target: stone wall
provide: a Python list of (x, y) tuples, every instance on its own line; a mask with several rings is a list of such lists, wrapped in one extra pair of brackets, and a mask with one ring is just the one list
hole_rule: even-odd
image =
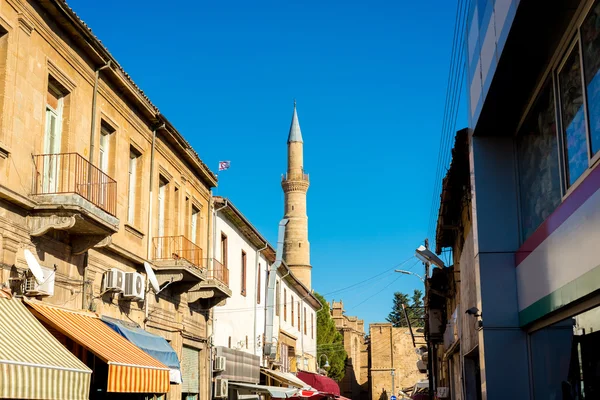
[[(371, 400), (388, 399), (392, 393), (398, 395), (398, 391), (404, 388), (411, 387), (419, 380), (426, 378), (426, 375), (418, 372), (416, 365), (419, 358), (415, 351), (408, 328), (393, 328), (391, 323), (376, 323), (370, 325), (370, 372)], [(394, 388), (392, 392), (392, 369), (394, 373)]]

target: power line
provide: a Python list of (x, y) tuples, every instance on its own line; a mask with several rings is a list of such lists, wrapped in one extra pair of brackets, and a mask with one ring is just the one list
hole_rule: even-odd
[(470, 0), (459, 0), (457, 4), (452, 48), (449, 68), (443, 117), (438, 154), (438, 158), (435, 176), (433, 183), (432, 198), (428, 227), (428, 236), (435, 242), (435, 230), (437, 223), (437, 206), (439, 203), (441, 191), (441, 182), (451, 158), (451, 151), (455, 134), (457, 120), (465, 72), (466, 71), (464, 57), (465, 43), (466, 21), (470, 4)]
[[(352, 307), (347, 311), (349, 311), (358, 307), (377, 295), (381, 294), (380, 293), (380, 291), (368, 297), (364, 300), (358, 304)], [(392, 281), (387, 285), (381, 289), (381, 290), (385, 289), (390, 286), (398, 280), (402, 276), (398, 276), (397, 278)]]

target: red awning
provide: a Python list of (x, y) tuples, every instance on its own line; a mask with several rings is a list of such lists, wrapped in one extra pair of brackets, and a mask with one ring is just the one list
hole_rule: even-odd
[(333, 395), (340, 396), (340, 389), (337, 383), (332, 379), (328, 377), (314, 373), (303, 371), (299, 371), (296, 376), (313, 388), (321, 392), (335, 394)]

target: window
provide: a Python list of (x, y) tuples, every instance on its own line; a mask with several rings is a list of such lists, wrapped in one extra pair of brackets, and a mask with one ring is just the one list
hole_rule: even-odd
[(294, 300), (292, 295), (291, 298), (291, 302), (290, 300), (291, 308), (291, 322), (292, 328), (294, 325)]
[(99, 152), (99, 169), (106, 174), (109, 174), (109, 170), (111, 159), (111, 144), (112, 134), (116, 131), (111, 127), (103, 120), (101, 123), (100, 135)]
[[(62, 129), (63, 95), (51, 79), (48, 85), (46, 111), (44, 145), (43, 154), (59, 154), (61, 150), (62, 140)], [(59, 156), (48, 156), (44, 158), (43, 177), (43, 189), (44, 193), (55, 193), (63, 190), (59, 185), (59, 176), (61, 168)]]
[(287, 295), (285, 287), (283, 290), (284, 301), (283, 299), (283, 311), (284, 321), (287, 321)]
[(228, 244), (227, 236), (222, 231), (221, 234), (221, 262), (224, 267), (227, 267)]
[(280, 292), (280, 284), (279, 280), (276, 281), (275, 298), (276, 296), (275, 303), (275, 310), (276, 316), (279, 316), (280, 314), (280, 303), (281, 299)]
[(298, 313), (297, 320), (298, 323), (297, 327), (299, 332), (301, 332), (301, 300), (300, 302), (299, 300), (297, 309)]
[(228, 348), (231, 348), (232, 342), (232, 338), (233, 337), (229, 336), (228, 341)]
[(129, 168), (128, 191), (128, 207), (127, 220), (129, 224), (135, 225), (136, 217), (137, 198), (138, 170), (138, 165), (140, 154), (132, 146), (130, 149), (129, 163), (128, 170)]
[(246, 334), (245, 341), (245, 346), (247, 350), (249, 345), (248, 342), (248, 337)]
[(315, 314), (311, 313), (311, 338), (314, 339), (314, 315)]
[(247, 260), (246, 254), (243, 250), (241, 253), (241, 295), (246, 296), (246, 272)]
[(177, 236), (179, 233), (180, 211), (180, 189), (176, 184), (174, 188), (173, 199), (173, 235)]
[(159, 179), (158, 204), (158, 237), (165, 237), (165, 228), (166, 220), (165, 222), (166, 205), (168, 190), (168, 182), (162, 175)]
[(588, 109), (589, 126), (592, 154), (596, 154), (600, 149), (600, 41), (599, 43), (600, 35), (600, 2), (596, 2), (581, 26), (581, 31), (585, 80)]
[(258, 266), (257, 275), (257, 300), (256, 298), (257, 304), (259, 304), (261, 303), (261, 265), (259, 262)]
[(581, 70), (579, 52), (579, 48), (576, 43), (558, 74), (559, 82), (559, 92), (561, 104), (561, 122), (565, 153), (565, 167), (566, 183), (569, 188), (583, 173), (588, 168), (588, 154), (583, 97), (583, 91), (581, 77)]
[(521, 127), (516, 138), (518, 159), (522, 238), (526, 240), (556, 208), (561, 203), (561, 186), (560, 182), (558, 142), (556, 134), (555, 110), (551, 83), (551, 79), (544, 86)]
[(196, 244), (197, 244), (199, 226), (198, 221), (200, 211), (196, 206), (192, 205), (191, 224), (191, 232), (190, 237), (192, 242)]
[(304, 321), (304, 333), (306, 336), (307, 332), (307, 311), (305, 306), (304, 309), (304, 315), (303, 313), (304, 318), (303, 323)]

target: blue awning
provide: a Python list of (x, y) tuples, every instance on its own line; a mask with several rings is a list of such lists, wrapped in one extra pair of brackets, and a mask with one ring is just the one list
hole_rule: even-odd
[(105, 316), (101, 316), (101, 320), (118, 333), (134, 344), (146, 353), (162, 363), (171, 369), (170, 374), (170, 379), (172, 383), (182, 383), (180, 368), (180, 363), (176, 353), (167, 341), (162, 337), (148, 332), (136, 325), (123, 321)]

